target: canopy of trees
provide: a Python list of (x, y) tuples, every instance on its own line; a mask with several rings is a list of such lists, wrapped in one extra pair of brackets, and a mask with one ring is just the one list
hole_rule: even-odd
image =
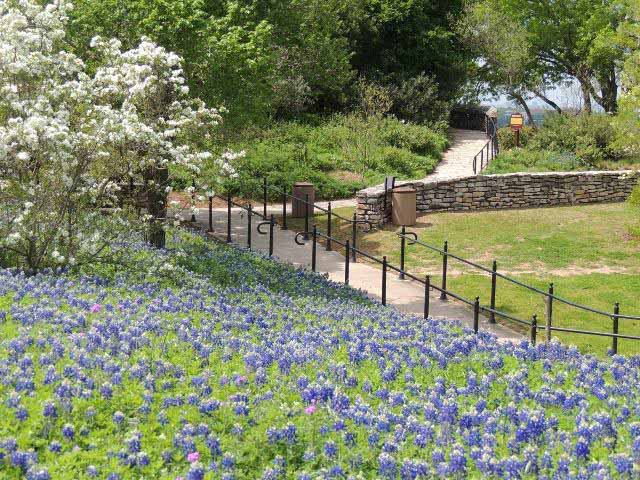
[(617, 113), (619, 101), (620, 73), (630, 49), (621, 43), (620, 34), (633, 20), (630, 11), (637, 2), (632, 0), (627, 4), (605, 0), (535, 0), (524, 2), (520, 0), (480, 0), (469, 5), (459, 29), (481, 63), (477, 76), (492, 92), (506, 94), (524, 106), (525, 100), (537, 97), (559, 111), (558, 106), (545, 95), (546, 88), (564, 81), (575, 81), (581, 86), (583, 111), (590, 113), (595, 103), (608, 113)]
[[(326, 112), (348, 106), (357, 95), (353, 86), (361, 75), (395, 93), (394, 111), (422, 112), (421, 120), (428, 120), (441, 114), (442, 105), (437, 103), (457, 98), (472, 60), (453, 28), (463, 11), (463, 0), (445, 1), (432, 0), (77, 0), (72, 15), (69, 39), (75, 51), (85, 58), (90, 56), (89, 44), (92, 37), (99, 34), (117, 37), (128, 48), (144, 35), (184, 58), (185, 72), (192, 92), (212, 105), (223, 104), (231, 108), (237, 121), (257, 121), (269, 117), (287, 117), (307, 111)], [(407, 105), (408, 99), (422, 102), (420, 106)], [(433, 114), (427, 112), (432, 106), (436, 109)]]

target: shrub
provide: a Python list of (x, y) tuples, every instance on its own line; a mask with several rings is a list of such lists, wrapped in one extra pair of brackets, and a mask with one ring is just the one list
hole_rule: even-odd
[[(360, 115), (336, 115), (328, 118), (308, 117), (305, 122), (280, 122), (267, 129), (252, 133), (252, 138), (232, 146), (238, 150), (246, 150), (246, 157), (235, 160), (234, 166), (239, 178), (226, 180), (224, 187), (245, 198), (261, 198), (262, 177), (267, 176), (270, 183), (289, 188), (295, 181), (310, 181), (315, 184), (318, 198), (329, 199), (350, 197), (356, 189), (380, 182), (387, 174), (405, 178), (421, 178), (433, 170), (442, 152), (447, 146), (446, 125), (438, 124), (427, 126), (401, 122), (394, 117), (366, 119)], [(191, 180), (188, 172), (175, 172), (176, 186), (188, 186)], [(215, 168), (204, 167), (202, 182), (210, 175), (215, 175)], [(361, 156), (367, 154), (367, 166), (363, 169)], [(275, 190), (271, 195), (271, 200), (278, 200)]]
[(448, 147), (448, 138), (443, 134), (429, 127), (410, 123), (403, 123), (393, 118), (388, 118), (383, 122), (380, 133), (382, 142), (391, 146), (407, 150), (420, 155), (429, 155), (437, 157)]
[(612, 146), (615, 139), (615, 132), (609, 116), (601, 114), (581, 115), (576, 116), (562, 115), (550, 115), (546, 117), (544, 123), (531, 140), (530, 148), (540, 150), (550, 150), (564, 152), (573, 152), (586, 163), (593, 164), (600, 160), (617, 157), (620, 153)]
[(414, 77), (402, 81), (400, 85), (391, 89), (391, 98), (393, 102), (392, 112), (400, 118), (412, 122), (424, 124), (440, 121), (448, 117), (450, 106), (448, 102), (442, 100), (439, 90), (439, 86), (433, 77), (423, 73)]
[(488, 168), (483, 172), (488, 174), (495, 173), (510, 173), (536, 171), (570, 171), (579, 169), (585, 166), (583, 162), (573, 153), (561, 153), (549, 151), (534, 151), (526, 149), (516, 149), (500, 153), (490, 164)]
[[(501, 150), (510, 150), (515, 148), (515, 132), (509, 127), (506, 127), (498, 129), (498, 137), (499, 145)], [(521, 147), (526, 147), (529, 143), (531, 137), (535, 134), (535, 130), (531, 126), (526, 126), (521, 129), (519, 141)]]

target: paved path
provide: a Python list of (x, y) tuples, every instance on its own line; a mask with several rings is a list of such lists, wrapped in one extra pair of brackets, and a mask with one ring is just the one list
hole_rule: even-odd
[[(389, 272), (387, 278), (387, 301), (405, 313), (422, 315), (424, 306), (424, 286), (415, 281), (399, 280), (395, 272)], [(275, 227), (274, 234), (274, 255), (280, 261), (304, 268), (310, 267), (311, 251), (311, 241), (302, 247), (294, 242), (295, 232), (289, 230), (285, 231)], [(367, 263), (350, 263), (350, 285), (367, 292), (370, 297), (377, 300), (381, 300), (381, 271)], [(472, 327), (473, 317), (471, 310), (464, 305), (453, 301), (440, 301), (438, 292), (432, 292), (430, 296), (430, 313), (432, 317), (460, 320)], [(327, 252), (323, 246), (317, 245), (317, 272), (326, 273), (330, 279), (339, 282), (344, 282), (345, 259), (343, 255), (335, 251)], [(247, 246), (247, 221), (246, 212), (232, 208), (232, 242), (243, 246)], [(502, 341), (520, 341), (522, 336), (501, 325), (491, 325), (481, 315), (480, 330), (490, 329)], [(213, 213), (214, 235), (223, 240), (226, 239), (226, 210), (216, 208)], [(268, 252), (268, 235), (259, 235), (256, 230), (260, 217), (253, 217), (252, 246), (254, 250)], [(200, 224), (208, 229), (208, 210), (200, 209), (197, 218)]]
[[(486, 144), (488, 140), (486, 134), (480, 131), (457, 129), (450, 129), (449, 134), (451, 141), (451, 145), (449, 149), (443, 153), (443, 158), (433, 173), (428, 175), (425, 179), (432, 180), (445, 180), (458, 177), (473, 175), (473, 158)], [(356, 205), (356, 198), (351, 199), (335, 200), (331, 202), (333, 208), (348, 207), (352, 207)], [(329, 202), (317, 202), (318, 206), (325, 208)]]
[(488, 139), (485, 133), (481, 131), (454, 129), (450, 129), (450, 137), (452, 141), (450, 148), (444, 152), (442, 161), (439, 163), (434, 172), (426, 177), (428, 179), (435, 179), (442, 180), (465, 176), (473, 175), (473, 159), (487, 143)]

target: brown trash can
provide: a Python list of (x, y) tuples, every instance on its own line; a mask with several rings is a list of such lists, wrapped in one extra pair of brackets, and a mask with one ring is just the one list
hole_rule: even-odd
[(315, 191), (313, 184), (308, 182), (296, 182), (293, 186), (292, 213), (292, 218), (304, 218), (307, 206), (304, 201), (306, 197), (304, 196), (308, 194), (308, 201), (311, 205), (308, 205), (310, 217), (314, 215)]
[(411, 226), (416, 224), (416, 212), (417, 208), (416, 195), (416, 189), (409, 187), (397, 187), (392, 192), (392, 223), (399, 226)]

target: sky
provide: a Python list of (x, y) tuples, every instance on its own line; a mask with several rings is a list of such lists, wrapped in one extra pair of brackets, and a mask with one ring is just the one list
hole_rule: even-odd
[[(573, 82), (568, 85), (560, 85), (552, 90), (547, 91), (547, 97), (558, 104), (563, 109), (580, 109), (582, 105), (581, 92), (577, 82)], [(497, 98), (486, 98), (482, 100), (482, 104), (505, 108), (513, 108), (517, 106), (513, 103), (508, 101), (505, 95)], [(549, 105), (536, 98), (529, 101), (528, 103), (531, 109), (552, 109)]]

